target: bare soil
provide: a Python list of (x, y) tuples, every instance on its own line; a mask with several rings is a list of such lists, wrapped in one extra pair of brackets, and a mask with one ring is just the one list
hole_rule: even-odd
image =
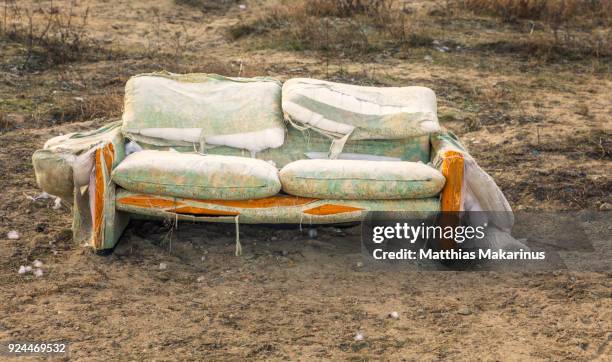
[[(98, 127), (121, 113), (122, 86), (130, 75), (148, 71), (213, 72), (236, 76), (267, 75), (285, 79), (302, 75), (358, 84), (427, 86), (437, 91), (441, 123), (459, 135), (477, 161), (495, 178), (515, 210), (604, 210), (612, 203), (610, 152), (611, 78), (609, 58), (585, 55), (575, 58), (533, 56), (508, 46), (529, 32), (520, 26), (470, 14), (436, 15), (444, 2), (416, 1), (413, 10), (422, 15), (422, 27), (443, 44), (460, 44), (459, 50), (440, 52), (433, 46), (414, 47), (407, 54), (392, 52), (360, 57), (327, 57), (315, 51), (296, 51), (266, 46), (256, 34), (233, 41), (228, 35), (229, 28), (256, 15), (260, 1), (247, 2), (245, 10), (229, 0), (222, 7), (198, 8), (169, 1), (81, 1), (76, 10), (90, 6), (88, 33), (100, 45), (93, 56), (63, 64), (47, 64), (42, 56), (23, 66), (25, 47), (17, 42), (0, 36), (0, 297), (0, 340), (70, 340), (70, 360), (266, 359), (525, 360), (610, 359), (612, 308), (610, 272), (372, 272), (360, 266), (359, 228), (323, 228), (316, 239), (309, 238), (305, 230), (249, 226), (240, 228), (245, 257), (234, 257), (234, 226), (180, 224), (177, 229), (157, 222), (132, 222), (114, 253), (104, 257), (72, 241), (70, 229), (71, 215), (67, 204), (56, 210), (51, 199), (30, 200), (39, 193), (31, 164), (31, 154), (53, 135)], [(30, 264), (37, 258), (43, 262), (44, 277), (18, 275), (19, 266)], [(6, 238), (11, 229), (21, 234), (17, 241)], [(360, 331), (366, 337), (360, 342), (353, 338)], [(399, 320), (387, 316), (391, 311), (399, 312)]]

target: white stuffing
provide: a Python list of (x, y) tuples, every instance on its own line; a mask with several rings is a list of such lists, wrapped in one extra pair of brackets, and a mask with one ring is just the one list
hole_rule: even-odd
[[(282, 146), (284, 142), (284, 136), (285, 130), (281, 128), (269, 128), (262, 130), (251, 132), (209, 136), (204, 135), (204, 141), (206, 145), (221, 146), (225, 146), (249, 150), (252, 154), (268, 148), (276, 148)], [(198, 144), (200, 143), (202, 129), (198, 128), (149, 128), (140, 130), (141, 135), (149, 137), (178, 141), (190, 142)]]

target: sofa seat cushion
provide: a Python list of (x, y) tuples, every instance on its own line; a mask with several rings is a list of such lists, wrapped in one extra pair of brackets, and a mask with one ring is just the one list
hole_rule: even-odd
[(114, 182), (129, 191), (140, 192), (157, 195), (162, 195), (201, 199), (218, 200), (240, 200), (262, 198), (277, 194), (281, 187), (276, 168), (267, 162), (253, 158), (211, 155), (148, 150), (134, 153), (130, 155), (117, 166), (113, 172), (112, 178)]
[(439, 194), (445, 183), (445, 178), (439, 171), (423, 163), (400, 161), (331, 160), (298, 160), (287, 165), (279, 171), (283, 190), (292, 195), (317, 198), (346, 199), (408, 199), (430, 197)]

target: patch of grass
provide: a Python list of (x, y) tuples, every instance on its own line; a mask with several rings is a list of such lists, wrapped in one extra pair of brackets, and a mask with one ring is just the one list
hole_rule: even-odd
[(73, 0), (62, 6), (54, 4), (51, 0), (32, 3), (25, 3), (14, 0), (5, 0), (0, 19), (0, 41), (19, 46), (19, 59), (12, 59), (16, 66), (21, 69), (40, 70), (81, 60), (88, 60), (111, 59), (115, 58), (115, 53), (105, 49), (89, 33), (89, 19), (90, 15), (88, 7), (81, 11), (77, 10), (77, 2)]
[(500, 0), (462, 0), (461, 5), (477, 13), (485, 13), (501, 17), (505, 21), (515, 21), (519, 19), (544, 20), (553, 27), (559, 27), (564, 23), (579, 17), (584, 17), (604, 19), (609, 19), (612, 15), (612, 1), (608, 0)]
[(173, 0), (177, 5), (188, 6), (205, 12), (214, 11), (227, 11), (231, 6), (236, 4), (238, 0)]
[(419, 46), (428, 46), (433, 43), (433, 39), (416, 31), (410, 18), (410, 12), (398, 2), (390, 0), (341, 0), (337, 1), (319, 0), (298, 0), (289, 2), (269, 2), (254, 18), (231, 27), (228, 33), (234, 40), (253, 35), (267, 35), (267, 46), (298, 50), (312, 50), (341, 55), (354, 56), (378, 52), (385, 48)]
[(462, 9), (466, 9), (478, 14), (482, 14), (500, 18), (503, 22), (512, 23), (526, 22), (529, 29), (529, 35), (517, 40), (503, 40), (483, 43), (480, 47), (497, 51), (501, 53), (516, 53), (524, 55), (530, 55), (543, 56), (549, 60), (580, 60), (589, 56), (604, 57), (610, 57), (612, 53), (612, 45), (610, 39), (610, 21), (612, 17), (612, 0), (496, 0), (464, 0), (456, 5)]

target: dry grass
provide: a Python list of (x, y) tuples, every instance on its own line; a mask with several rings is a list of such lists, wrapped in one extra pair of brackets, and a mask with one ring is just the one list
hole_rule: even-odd
[(609, 26), (612, 18), (612, 0), (463, 0), (458, 6), (480, 14), (485, 14), (498, 17), (507, 22), (530, 21), (532, 32), (536, 25), (536, 20), (540, 22), (553, 33), (553, 38), (545, 37), (530, 39), (518, 43), (519, 47), (524, 49), (528, 52), (545, 53), (573, 57), (587, 54), (599, 57), (612, 55)]
[(293, 2), (269, 1), (255, 18), (230, 28), (230, 35), (234, 40), (249, 35), (269, 35), (269, 45), (296, 50), (314, 50), (349, 56), (362, 55), (390, 47), (400, 47), (408, 45), (431, 44), (431, 38), (419, 35), (415, 30), (415, 23), (410, 21), (408, 10), (395, 0), (343, 0), (339, 1), (321, 0), (302, 0)]
[(70, 1), (69, 5), (65, 7), (55, 6), (52, 1), (37, 2), (32, 4), (24, 4), (16, 0), (5, 0), (0, 23), (0, 37), (21, 44), (27, 49), (26, 55), (22, 67), (30, 67), (44, 63), (48, 65), (63, 64), (97, 54), (99, 49), (95, 41), (88, 36), (88, 29), (89, 7), (77, 14), (75, 0)]
[(123, 93), (116, 89), (111, 89), (98, 94), (94, 94), (83, 97), (76, 97), (69, 100), (63, 104), (58, 105), (57, 109), (53, 113), (54, 118), (60, 123), (76, 120), (85, 121), (100, 118), (112, 118), (121, 116), (123, 107)]
[(467, 8), (478, 13), (487, 13), (502, 17), (505, 21), (511, 21), (517, 19), (543, 20), (556, 27), (563, 23), (578, 18), (584, 18), (608, 20), (612, 14), (612, 0), (463, 0), (462, 5)]
[(203, 12), (220, 11), (225, 11), (231, 6), (236, 4), (237, 0), (173, 0), (178, 5), (188, 6), (199, 10)]
[(471, 49), (477, 52), (491, 50), (502, 54), (515, 53), (538, 57), (548, 61), (577, 60), (592, 56), (601, 57), (612, 56), (609, 25), (612, 0), (579, 1), (575, 0), (468, 0), (457, 2), (448, 2), (444, 11), (432, 12), (426, 16), (417, 13), (403, 2), (391, 0), (301, 0), (291, 1), (269, 0), (253, 15), (229, 29), (233, 40), (254, 35), (264, 47), (294, 50), (312, 50), (319, 51), (331, 57), (347, 56), (353, 58), (382, 52), (406, 54), (415, 48), (432, 46), (434, 39), (444, 35), (447, 42), (461, 43), (461, 34), (448, 29), (448, 25), (464, 16), (473, 17), (473, 12), (499, 18), (504, 22), (527, 23), (522, 27), (528, 29), (524, 38), (509, 38), (495, 43), (487, 42), (472, 44)]

